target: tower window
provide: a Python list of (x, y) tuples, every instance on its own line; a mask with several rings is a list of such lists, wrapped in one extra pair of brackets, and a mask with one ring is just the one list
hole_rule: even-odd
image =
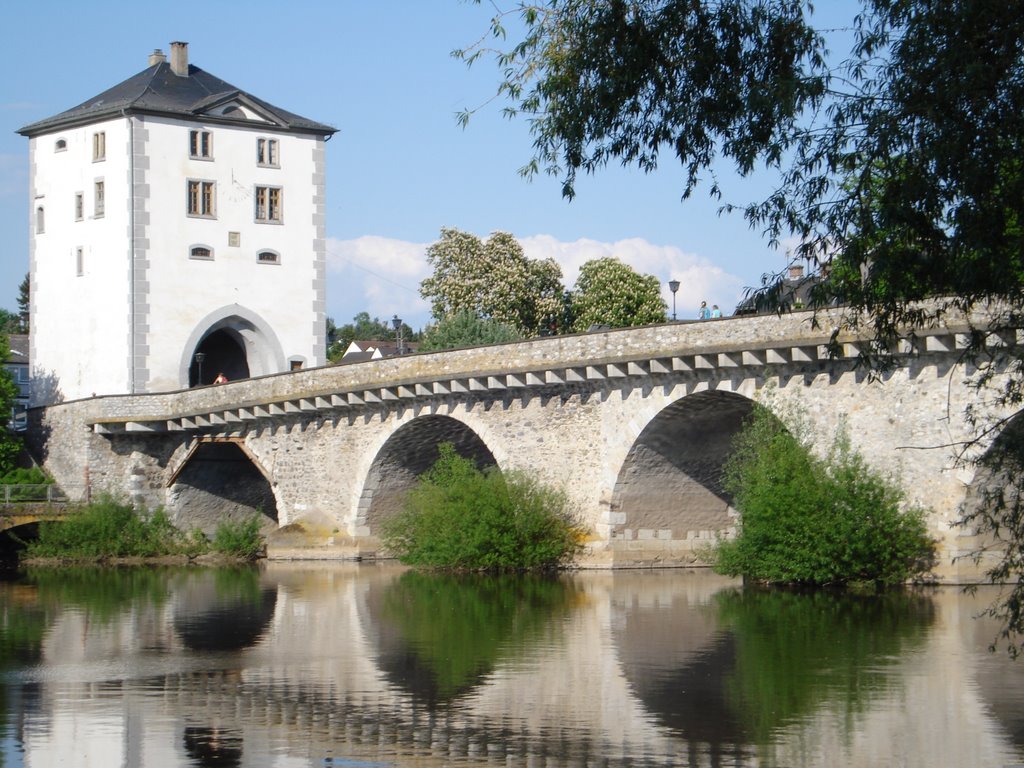
[(36, 210), (36, 233), (41, 234), (45, 232), (45, 212), (44, 207), (40, 205)]
[(189, 252), (189, 256), (191, 259), (202, 260), (213, 260), (213, 250), (209, 246), (203, 245), (195, 245), (190, 248)]
[(212, 135), (211, 131), (195, 130), (189, 131), (189, 154), (191, 158), (198, 159), (212, 159)]
[(195, 216), (213, 218), (215, 214), (215, 183), (207, 181), (195, 181), (189, 180), (187, 184), (187, 213), (191, 216)]
[(62, 138), (57, 140), (56, 141), (54, 147), (55, 152), (61, 152), (66, 151), (67, 147), (67, 141)]
[(278, 152), (278, 139), (259, 138), (257, 141), (257, 163), (261, 166), (279, 167)]
[(280, 264), (280, 254), (274, 251), (268, 250), (258, 252), (257, 259), (258, 263), (263, 264)]
[(271, 223), (281, 223), (282, 188), (278, 187), (257, 186), (255, 195), (256, 205), (255, 217), (257, 222)]
[(105, 160), (105, 132), (97, 132), (93, 134), (93, 162)]
[(74, 216), (76, 221), (81, 221), (84, 217), (84, 196), (82, 192), (76, 192), (74, 195)]
[(75, 248), (76, 266), (76, 275), (81, 277), (84, 273), (84, 248), (79, 246)]
[(104, 181), (100, 180), (95, 182), (94, 193), (94, 218), (99, 218), (104, 216), (105, 208), (105, 188)]

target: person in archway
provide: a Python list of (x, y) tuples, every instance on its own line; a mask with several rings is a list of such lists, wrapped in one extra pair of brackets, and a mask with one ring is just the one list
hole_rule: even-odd
[(228, 378), (221, 371), (214, 380), (213, 384), (223, 384), (228, 382)]

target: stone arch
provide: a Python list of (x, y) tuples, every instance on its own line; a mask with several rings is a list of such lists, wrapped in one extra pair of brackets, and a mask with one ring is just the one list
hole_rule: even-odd
[(629, 450), (617, 476), (611, 502), (611, 540), (713, 541), (715, 534), (731, 531), (736, 523), (731, 497), (722, 489), (721, 478), (723, 465), (729, 453), (732, 440), (753, 408), (753, 401), (741, 395), (725, 391), (702, 391), (682, 398), (664, 408), (645, 426)]
[(267, 474), (241, 442), (226, 439), (198, 441), (192, 445), (168, 483), (168, 508), (177, 527), (187, 531), (199, 528), (208, 537), (215, 533), (218, 526), (225, 522), (240, 522), (259, 514), (264, 531), (276, 528), (279, 520), (276, 500)]
[[(213, 311), (198, 323), (185, 343), (179, 363), (179, 380), (183, 388), (212, 383), (220, 371), (230, 380), (281, 372), (286, 370), (285, 356), (280, 341), (271, 327), (260, 315), (238, 304), (232, 304)], [(200, 352), (205, 356), (200, 367), (195, 354)]]
[(377, 453), (372, 462), (359, 499), (356, 524), (357, 528), (373, 535), (378, 535), (380, 523), (398, 511), (404, 496), (422, 473), (432, 466), (439, 456), (438, 446), (442, 443), (451, 443), (460, 455), (473, 459), (479, 468), (497, 465), (494, 455), (477, 433), (463, 422), (449, 416), (427, 415), (416, 418), (400, 427), (391, 434)]

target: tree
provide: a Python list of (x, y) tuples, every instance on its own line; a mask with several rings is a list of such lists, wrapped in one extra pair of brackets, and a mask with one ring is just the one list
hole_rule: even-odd
[(666, 321), (666, 307), (660, 296), (660, 283), (657, 277), (650, 275), (640, 275), (629, 266), (612, 257), (589, 260), (582, 267), (571, 296), (571, 305), (574, 318), (573, 329), (578, 332), (586, 331), (593, 324), (605, 324), (614, 327), (629, 327)]
[(19, 286), (19, 295), (17, 300), (19, 309), (18, 315), (19, 323), (16, 331), (11, 331), (16, 333), (26, 334), (30, 332), (30, 311), (31, 307), (30, 296), (30, 283), (29, 274), (26, 274)]
[(509, 233), (495, 232), (484, 242), (474, 235), (445, 227), (438, 241), (427, 249), (427, 258), (433, 269), (433, 274), (421, 282), (420, 295), (431, 302), (432, 316), (439, 321), (460, 311), (470, 311), (482, 318), (491, 319), (507, 325), (523, 336), (535, 336), (557, 324), (562, 313), (564, 288), (561, 283), (561, 269), (552, 259), (532, 260), (526, 257), (520, 244)]
[(734, 451), (724, 469), (724, 485), (742, 516), (742, 526), (736, 539), (722, 542), (717, 552), (715, 567), (719, 572), (765, 582), (816, 585), (842, 585), (855, 581), (896, 585), (925, 574), (933, 563), (934, 544), (929, 540), (923, 510), (905, 506), (903, 493), (896, 483), (871, 470), (861, 456), (851, 448), (847, 433), (840, 429), (830, 453), (824, 460), (813, 455), (808, 441), (802, 434), (788, 432), (768, 409), (758, 406), (734, 441)]
[[(454, 54), (471, 63), (493, 52), (503, 77), (497, 89), (508, 101), (507, 113), (529, 116), (535, 151), (522, 172), (556, 174), (567, 197), (574, 196), (576, 174), (594, 172), (612, 160), (653, 171), (662, 152), (672, 152), (682, 166), (681, 195), (687, 198), (706, 174), (712, 196), (723, 196), (714, 172), (719, 163), (731, 163), (742, 176), (761, 170), (775, 175), (774, 190), (762, 200), (721, 206), (724, 212), (739, 211), (773, 243), (794, 234), (801, 244), (794, 254), (827, 275), (811, 295), (816, 306), (841, 300), (847, 309), (832, 338), (852, 328), (871, 328), (874, 342), (859, 360), (875, 371), (886, 368), (899, 341), (953, 313), (981, 318), (963, 356), (976, 369), (980, 403), (997, 373), (1007, 381), (993, 394), (998, 404), (1018, 412), (1024, 402), (1024, 359), (1019, 345), (989, 348), (990, 333), (1012, 338), (1024, 324), (1024, 186), (1020, 150), (1024, 140), (1024, 15), (996, 0), (861, 0), (861, 10), (851, 21), (853, 49), (838, 63), (829, 57), (826, 38), (813, 28), (811, 3), (794, 0), (545, 0), (516, 3), (525, 34), (497, 52), (480, 44)], [(1002, 538), (1004, 566), (991, 569), (991, 578), (1014, 583), (1002, 602), (1008, 637), (1024, 637), (1024, 503), (1020, 496), (967, 513), (978, 531)], [(1020, 440), (996, 441), (984, 461), (1004, 467), (1019, 459)], [(998, 425), (985, 424), (980, 412), (969, 411), (983, 442)], [(496, 39), (503, 38), (506, 14), (498, 13), (492, 24)]]
[[(18, 457), (22, 449), (22, 442), (20, 437), (9, 431), (8, 427), (19, 392), (19, 388), (10, 371), (5, 367), (0, 367), (0, 476), (16, 468)], [(8, 352), (10, 348), (9, 338), (6, 332), (0, 331), (0, 348)]]
[(420, 351), (432, 351), (502, 343), (519, 340), (521, 336), (511, 327), (492, 319), (481, 318), (468, 309), (446, 315), (436, 324), (428, 327), (424, 333), (419, 347)]

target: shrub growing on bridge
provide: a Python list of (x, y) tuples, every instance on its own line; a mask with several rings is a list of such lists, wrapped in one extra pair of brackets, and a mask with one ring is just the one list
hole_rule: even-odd
[(895, 585), (926, 573), (933, 563), (934, 546), (927, 533), (923, 509), (905, 506), (903, 493), (895, 483), (869, 468), (861, 455), (852, 449), (844, 430), (840, 430), (830, 454), (824, 460), (813, 455), (807, 442), (788, 432), (766, 408), (758, 406), (735, 441), (733, 455), (726, 464), (724, 482), (742, 516), (742, 527), (736, 540), (722, 542), (716, 554), (716, 571), (761, 582), (818, 585), (841, 585), (856, 581)]
[(513, 473), (504, 475), (494, 470), (479, 471), (472, 460), (459, 456), (451, 444), (441, 444), (439, 459), (408, 494), (402, 511), (382, 525), (382, 538), (388, 548), (406, 564), (461, 570), (515, 570), (552, 568), (569, 561), (580, 548), (581, 533), (570, 514), (567, 499), (563, 494), (521, 474)]

